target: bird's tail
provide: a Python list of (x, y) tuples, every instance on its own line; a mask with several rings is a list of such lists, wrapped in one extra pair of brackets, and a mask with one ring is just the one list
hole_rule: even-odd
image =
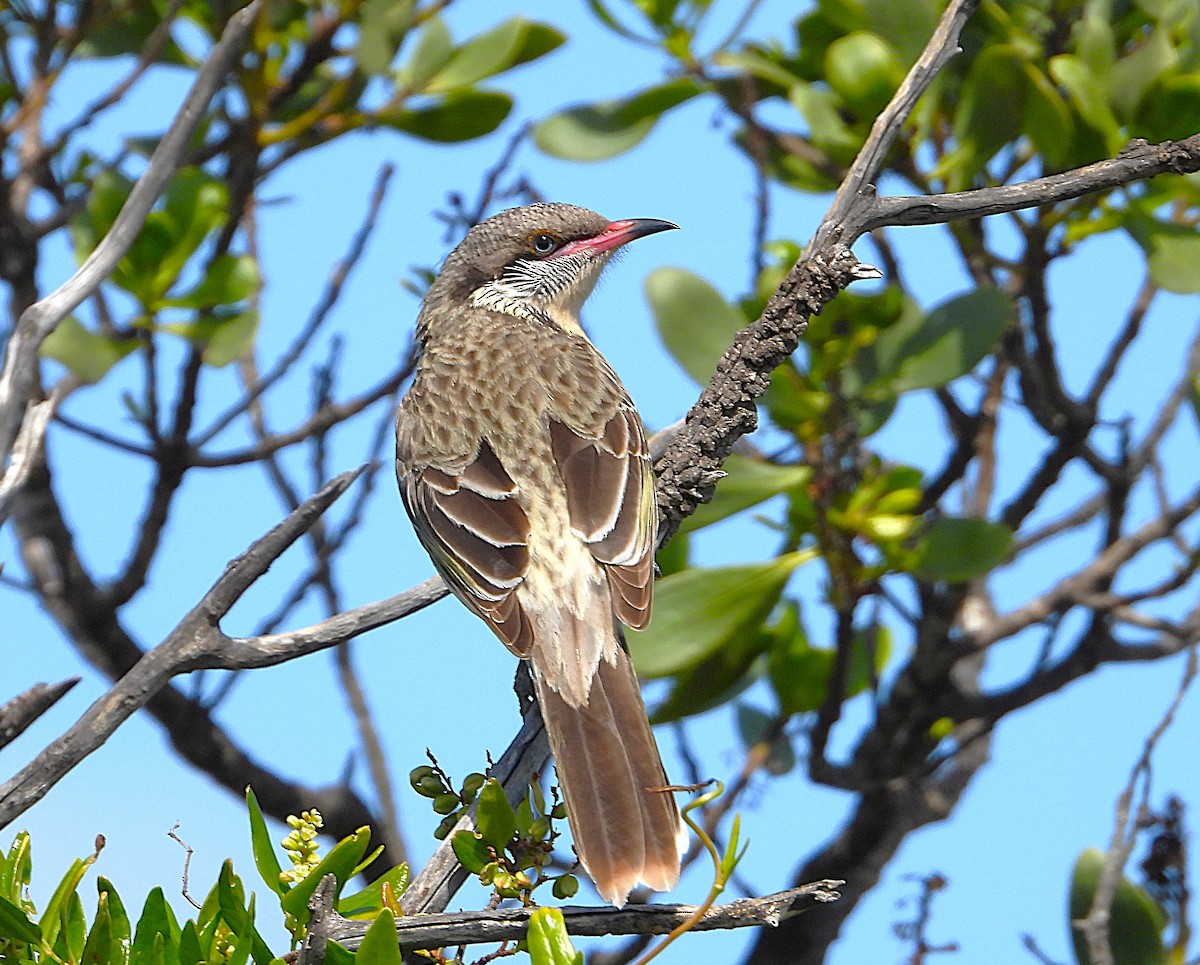
[(585, 702), (575, 707), (549, 685), (539, 667), (538, 651), (533, 653), (533, 676), (578, 856), (602, 898), (620, 908), (639, 880), (658, 892), (672, 889), (679, 880), (681, 854), (686, 845), (686, 831), (671, 792), (655, 791), (668, 783), (631, 663), (623, 648), (617, 646), (615, 664), (601, 658)]

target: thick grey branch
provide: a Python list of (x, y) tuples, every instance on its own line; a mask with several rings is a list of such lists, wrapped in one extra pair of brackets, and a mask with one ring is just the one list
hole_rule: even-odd
[[(455, 945), (519, 940), (525, 936), (532, 908), (513, 909), (402, 917), (396, 921), (399, 944), (406, 949), (429, 949)], [(694, 927), (698, 931), (768, 925), (772, 927), (819, 904), (837, 900), (841, 880), (829, 879), (815, 882), (763, 897), (740, 899), (710, 908)], [(592, 936), (644, 934), (655, 935), (668, 933), (696, 912), (696, 906), (644, 904), (617, 909), (610, 907), (563, 907), (562, 911), (568, 932), (576, 936)], [(339, 917), (325, 926), (330, 937), (351, 950), (357, 949), (370, 923), (347, 920)]]
[(81, 678), (73, 677), (54, 685), (38, 683), (0, 706), (0, 748), (4, 747), (17, 737), (77, 684)]

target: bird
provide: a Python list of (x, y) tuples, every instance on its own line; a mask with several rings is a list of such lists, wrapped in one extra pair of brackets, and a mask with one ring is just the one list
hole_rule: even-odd
[(502, 211), (472, 227), (447, 257), (424, 297), (415, 325), (419, 354), (413, 380), (397, 411), (397, 474), (402, 500), (418, 537), (450, 589), (516, 655), (529, 663), (579, 861), (603, 899), (620, 908), (639, 882), (658, 892), (676, 886), (687, 837), (650, 725), (621, 626), (642, 630), (651, 618), (657, 507), (644, 427), (628, 392), (581, 327), (580, 310), (616, 251), (635, 239), (678, 227), (660, 219), (610, 220), (588, 209), (563, 203), (538, 203)]

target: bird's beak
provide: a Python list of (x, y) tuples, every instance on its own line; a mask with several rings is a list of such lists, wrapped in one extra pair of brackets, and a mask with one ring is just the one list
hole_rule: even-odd
[(581, 251), (596, 253), (612, 250), (639, 238), (655, 233), (678, 228), (674, 223), (657, 219), (644, 218), (623, 220), (611, 222), (598, 235), (569, 242), (556, 252), (555, 258)]

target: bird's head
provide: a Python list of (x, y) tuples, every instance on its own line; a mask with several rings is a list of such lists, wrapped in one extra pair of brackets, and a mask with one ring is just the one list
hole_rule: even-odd
[(450, 299), (514, 316), (548, 318), (570, 328), (578, 329), (578, 311), (592, 291), (602, 271), (617, 250), (632, 240), (678, 226), (656, 219), (609, 220), (585, 208), (559, 203), (542, 203), (505, 210), (473, 227), (447, 258), (426, 302)]

